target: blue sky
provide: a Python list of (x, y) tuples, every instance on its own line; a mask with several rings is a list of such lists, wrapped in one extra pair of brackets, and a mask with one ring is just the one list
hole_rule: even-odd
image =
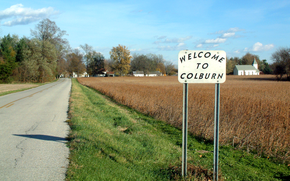
[(68, 34), (67, 38), (72, 48), (76, 48), (86, 43), (92, 46), (95, 50), (104, 54), (105, 58), (110, 58), (109, 53), (111, 49), (119, 44), (124, 45), (133, 53), (146, 54), (150, 53), (163, 55), (164, 59), (177, 64), (178, 51), (186, 49), (191, 50), (222, 50), (226, 51), (228, 57), (241, 57), (248, 52), (257, 55), (262, 59), (267, 59), (268, 63), (272, 63), (271, 56), (273, 52), (282, 47), (289, 47), (290, 37), (290, 1), (258, 0), (245, 0), (241, 1), (225, 0), (180, 0), (176, 1), (166, 0), (152, 0), (142, 1), (124, 0), (120, 1), (112, 0), (101, 1), (95, 0), (62, 0), (29, 0), (25, 1), (11, 0), (0, 0), (0, 37), (9, 34), (17, 34), (20, 38), (24, 36), (31, 37), (30, 29), (35, 29), (35, 26), (44, 18), (48, 18), (56, 23), (61, 30), (65, 30)]

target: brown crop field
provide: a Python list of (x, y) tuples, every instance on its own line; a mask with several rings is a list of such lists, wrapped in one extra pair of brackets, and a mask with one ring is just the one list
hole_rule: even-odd
[[(263, 75), (259, 76), (227, 76), (226, 82), (221, 85), (220, 130), (220, 144), (230, 144), (238, 148), (255, 152), (259, 155), (264, 155), (282, 160), (289, 163), (290, 157), (290, 82), (283, 81), (277, 82), (274, 76)], [(182, 127), (183, 89), (183, 85), (177, 81), (177, 77), (108, 77), (104, 78), (77, 78), (80, 83), (95, 89), (120, 103), (130, 107), (180, 128)], [(189, 121), (188, 126), (191, 133), (199, 137), (212, 140), (214, 129), (214, 104), (215, 84), (189, 84)]]
[(12, 91), (24, 89), (30, 88), (38, 86), (37, 84), (0, 84), (0, 93), (2, 93)]

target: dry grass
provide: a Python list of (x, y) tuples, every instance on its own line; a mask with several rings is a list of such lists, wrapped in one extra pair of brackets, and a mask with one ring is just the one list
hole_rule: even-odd
[(12, 91), (17, 90), (25, 89), (35, 87), (39, 85), (33, 84), (0, 84), (0, 93)]
[[(290, 157), (290, 91), (290, 82), (277, 82), (274, 76), (264, 76), (250, 76), (246, 77), (236, 76), (227, 76), (227, 81), (221, 85), (220, 142), (223, 144), (232, 144), (236, 147), (257, 152), (260, 155), (265, 154), (268, 156), (278, 158), (289, 163)], [(150, 77), (146, 78), (128, 77), (116, 77), (114, 78), (78, 78), (79, 82), (85, 85), (93, 88), (111, 97), (122, 104), (126, 105), (146, 114), (165, 121), (177, 127), (181, 128), (182, 124), (182, 98), (183, 88), (182, 84), (178, 82), (177, 77)], [(214, 115), (214, 84), (189, 84), (189, 130), (192, 134), (209, 139), (213, 139)]]

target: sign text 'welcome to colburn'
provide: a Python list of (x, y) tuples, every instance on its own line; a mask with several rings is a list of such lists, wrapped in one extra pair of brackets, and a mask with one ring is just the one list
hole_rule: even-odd
[(217, 50), (211, 51), (213, 50), (183, 50), (179, 52), (178, 59), (178, 79), (180, 83), (224, 83), (226, 79), (226, 51)]

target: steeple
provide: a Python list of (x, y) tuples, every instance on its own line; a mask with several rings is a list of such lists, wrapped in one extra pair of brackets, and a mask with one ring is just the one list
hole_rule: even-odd
[(258, 65), (256, 59), (254, 57), (254, 60), (252, 64), (252, 66), (253, 66), (257, 69), (258, 69)]

